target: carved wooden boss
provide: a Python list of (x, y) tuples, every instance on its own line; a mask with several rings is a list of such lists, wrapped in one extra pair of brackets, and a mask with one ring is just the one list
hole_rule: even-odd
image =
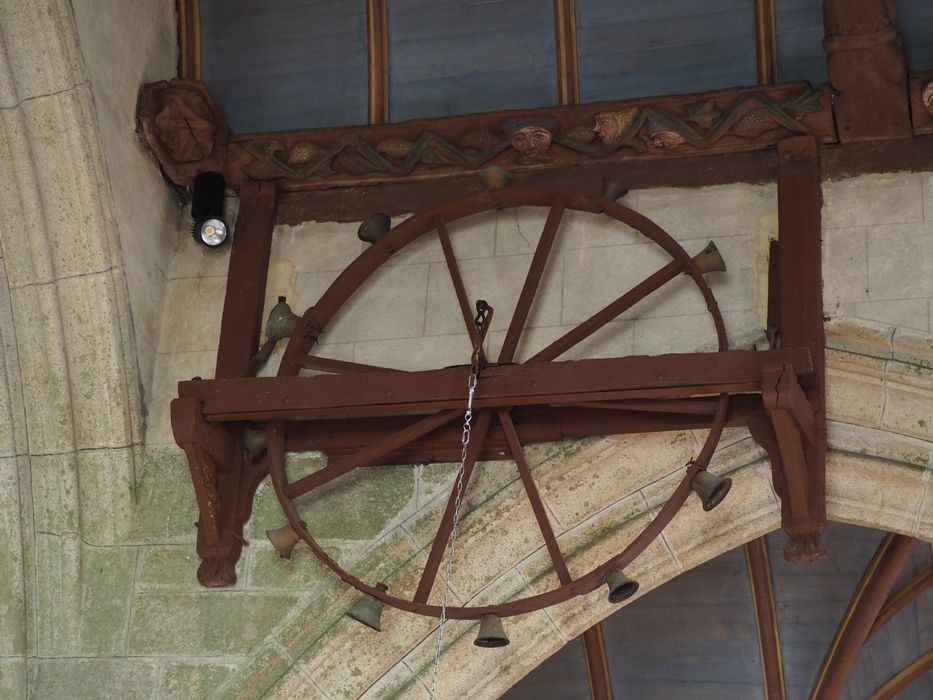
[[(416, 592), (411, 598), (395, 596), (346, 572), (317, 545), (298, 510), (317, 488), (359, 467), (458, 460), (471, 348), (464, 348), (464, 366), (409, 373), (317, 357), (314, 350), (351, 296), (390, 257), (419, 237), (438, 236), (467, 329), (474, 341), (478, 334), (448, 230), (449, 223), (482, 211), (527, 206), (547, 207), (549, 213), (501, 350), (495, 361), (482, 357), (474, 404), (477, 412), (463, 477), (468, 482), (476, 460), (514, 460), (560, 581), (559, 588), (524, 599), (490, 606), (450, 608), (450, 618), (477, 618), (488, 611), (507, 616), (535, 610), (596, 589), (609, 571), (630, 563), (657, 537), (688, 497), (697, 475), (704, 472), (724, 426), (746, 425), (770, 456), (791, 560), (823, 556), (825, 431), (823, 326), (821, 285), (819, 144), (838, 143), (827, 87), (816, 91), (804, 83), (716, 92), (697, 96), (452, 118), (385, 126), (232, 136), (209, 93), (200, 82), (175, 80), (145, 86), (140, 123), (142, 134), (173, 182), (186, 187), (201, 170), (221, 171), (240, 192), (240, 212), (233, 244), (215, 379), (182, 381), (171, 411), (174, 435), (188, 457), (200, 513), (198, 527), (199, 579), (204, 586), (232, 585), (256, 486), (269, 475), (290, 525), (322, 561), (348, 583), (398, 608), (438, 616), (441, 608), (427, 603), (451, 528), (455, 496), (452, 492)], [(722, 268), (714, 246), (692, 257), (653, 222), (608, 198), (554, 182), (584, 182), (608, 171), (631, 186), (634, 172), (716, 167), (723, 155), (759, 152), (778, 183), (780, 240), (770, 245), (768, 351), (730, 350), (720, 312), (703, 274)], [(656, 518), (613, 557), (580, 577), (570, 576), (523, 455), (523, 445), (575, 437), (708, 427), (707, 441)], [(516, 364), (515, 354), (563, 215), (568, 209), (599, 213), (635, 228), (669, 254), (670, 262), (529, 359)], [(253, 376), (274, 340), (258, 351), (271, 238), (276, 216), (360, 219), (391, 202), (405, 210), (413, 201), (442, 202), (390, 230), (345, 270), (319, 300), (294, 321), (276, 377)], [(716, 329), (718, 352), (558, 362), (563, 354), (670, 281), (685, 273), (702, 294)], [(285, 469), (286, 452), (318, 449), (328, 456), (327, 467), (292, 482)], [(924, 109), (928, 80), (911, 80), (911, 99)], [(842, 140), (865, 138), (865, 122), (842, 114), (851, 131)], [(840, 36), (829, 50), (845, 53), (852, 41)], [(259, 428), (266, 435), (264, 445), (246, 444)], [(844, 77), (846, 53), (830, 74)], [(921, 134), (929, 121), (914, 115)], [(929, 149), (928, 137), (919, 136), (917, 146)], [(299, 376), (303, 368), (326, 374)], [(332, 202), (315, 213), (314, 202)], [(449, 202), (453, 186), (462, 196)]]

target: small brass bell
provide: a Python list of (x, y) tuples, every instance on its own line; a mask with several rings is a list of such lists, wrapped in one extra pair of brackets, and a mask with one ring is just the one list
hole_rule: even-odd
[(692, 488), (702, 501), (704, 511), (709, 511), (719, 505), (728, 493), (733, 481), (729, 478), (724, 478), (711, 473), (704, 469), (697, 472), (692, 482)]
[(632, 596), (638, 591), (639, 585), (636, 581), (629, 578), (624, 572), (623, 568), (617, 568), (608, 572), (605, 580), (609, 591), (608, 602), (615, 604), (623, 602)]
[(601, 195), (602, 197), (611, 201), (617, 201), (623, 197), (628, 193), (628, 189), (622, 185), (623, 184), (614, 178), (605, 175), (602, 179), (602, 186)]
[(266, 451), (268, 434), (266, 429), (254, 429), (248, 428), (243, 431), (243, 446), (252, 457), (254, 461), (258, 460)]
[(362, 222), (358, 229), (358, 236), (363, 242), (374, 243), (386, 234), (391, 227), (391, 219), (386, 213), (378, 213), (369, 217)]
[(511, 179), (511, 175), (510, 171), (500, 166), (491, 166), (484, 169), (479, 172), (479, 177), (484, 187), (488, 189), (495, 189), (504, 187), (508, 185)]
[(286, 296), (278, 296), (278, 302), (271, 310), (266, 323), (266, 335), (267, 341), (276, 341), (281, 339), (290, 337), (294, 328), (296, 323), (300, 320), (300, 316), (294, 313), (286, 302)]
[(265, 534), (279, 554), (280, 558), (289, 559), (296, 544), (300, 541), (300, 537), (289, 523), (284, 526), (274, 530), (267, 530)]
[(723, 259), (715, 244), (711, 240), (704, 250), (693, 258), (702, 273), (715, 272), (725, 272), (727, 268)]
[(507, 646), (510, 642), (505, 633), (501, 619), (497, 614), (486, 614), (481, 616), (480, 621), (480, 628), (477, 636), (474, 642), (474, 646), (485, 648), (495, 648)]
[[(352, 619), (378, 632), (381, 631), (380, 621), (384, 605), (382, 601), (372, 595), (364, 594), (345, 614)], [(376, 588), (383, 592), (388, 591), (388, 586), (381, 582), (376, 584)]]

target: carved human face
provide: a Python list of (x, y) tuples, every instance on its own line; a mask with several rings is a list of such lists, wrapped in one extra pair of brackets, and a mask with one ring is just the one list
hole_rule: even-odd
[(550, 147), (552, 138), (551, 132), (542, 126), (536, 125), (531, 125), (516, 129), (510, 135), (510, 142), (512, 146), (519, 154), (519, 162), (523, 164), (538, 163), (546, 163), (551, 161), (551, 157), (547, 152)]
[(603, 113), (595, 115), (595, 124), (594, 131), (599, 137), (604, 144), (612, 144), (619, 135), (620, 126), (618, 121), (613, 113)]

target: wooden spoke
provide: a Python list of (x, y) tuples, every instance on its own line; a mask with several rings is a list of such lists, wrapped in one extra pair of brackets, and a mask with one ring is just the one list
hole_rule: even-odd
[(880, 611), (868, 635), (870, 637), (876, 633), (911, 602), (933, 584), (933, 565), (927, 565), (888, 599)]
[(512, 362), (529, 313), (565, 210), (565, 202), (561, 199), (557, 199), (552, 205), (544, 228), (537, 246), (519, 298), (498, 359), (499, 364)]
[(572, 582), (572, 577), (561, 552), (536, 485), (527, 463), (515, 426), (508, 411), (500, 409), (497, 414), (506, 436), (509, 446), (535, 517), (537, 521), (560, 583), (564, 585)]
[[(444, 221), (438, 219), (435, 223), (437, 233), (441, 244), (446, 263), (471, 343), (476, 343), (476, 328), (474, 322), (474, 312), (469, 300), (454, 252), (450, 238)], [(485, 357), (481, 348), (481, 362), (485, 363)]]
[[(421, 578), (413, 600), (417, 603), (425, 603), (430, 595), (434, 582), (451, 534), (456, 505), (458, 484), (455, 480), (447, 505), (436, 534)], [(482, 411), (477, 418), (464, 463), (464, 470), (460, 494), (461, 500), (466, 492), (471, 475), (491, 423), (492, 415), (491, 411)]]
[(551, 361), (581, 342), (636, 304), (684, 271), (683, 264), (675, 260), (663, 267), (573, 329), (556, 340), (528, 360), (528, 362), (542, 362)]
[(302, 478), (285, 488), (285, 494), (289, 499), (294, 499), (359, 467), (365, 465), (387, 453), (399, 448), (462, 415), (458, 408), (434, 414), (420, 420), (398, 432), (376, 441), (355, 453), (347, 456), (333, 464)]
[(850, 672), (890, 591), (910, 557), (917, 540), (907, 536), (890, 533), (885, 536), (868, 566), (852, 598), (820, 669), (810, 695), (811, 700), (840, 697)]
[(327, 358), (315, 356), (305, 356), (296, 362), (303, 368), (318, 370), (323, 372), (338, 373), (353, 372), (360, 373), (383, 372), (400, 372), (405, 371), (396, 369)]
[(880, 688), (871, 695), (869, 700), (889, 700), (894, 697), (902, 690), (933, 668), (933, 650), (929, 650), (916, 659), (890, 679)]

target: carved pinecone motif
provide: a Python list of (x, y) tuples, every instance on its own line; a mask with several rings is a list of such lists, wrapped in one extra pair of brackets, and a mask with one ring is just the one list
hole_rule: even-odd
[(732, 131), (737, 135), (748, 138), (754, 138), (775, 127), (776, 123), (766, 110), (761, 108), (757, 108), (749, 111), (740, 118), (732, 127)]
[(308, 163), (320, 153), (321, 149), (314, 144), (306, 142), (299, 142), (294, 145), (288, 155), (287, 162), (291, 165), (302, 165)]
[(410, 154), (414, 146), (412, 142), (396, 137), (390, 137), (380, 142), (376, 147), (377, 152), (390, 158), (397, 160), (402, 160)]

